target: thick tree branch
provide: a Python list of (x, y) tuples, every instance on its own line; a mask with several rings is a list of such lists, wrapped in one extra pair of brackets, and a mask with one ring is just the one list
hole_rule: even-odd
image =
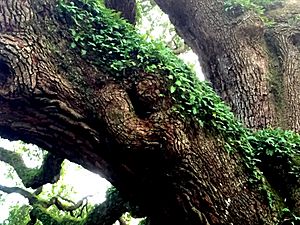
[[(237, 17), (230, 16), (225, 10), (224, 1), (216, 0), (205, 0), (201, 1), (195, 0), (156, 0), (157, 3), (165, 13), (169, 15), (171, 21), (175, 26), (178, 33), (194, 51), (198, 55), (205, 77), (210, 81), (217, 92), (227, 104), (231, 107), (237, 118), (244, 122), (246, 126), (257, 129), (275, 124), (275, 110), (272, 93), (268, 92), (269, 84), (268, 58), (266, 51), (262, 45), (264, 41), (264, 29), (263, 22), (259, 16), (251, 12), (247, 12), (242, 14)], [(257, 74), (260, 74), (259, 82), (257, 82)]]
[(20, 178), (25, 187), (30, 187), (35, 189), (47, 183), (56, 183), (59, 178), (60, 174), (61, 166), (63, 159), (52, 154), (48, 153), (44, 159), (42, 166), (38, 169), (33, 169), (29, 168), (25, 165), (21, 155), (15, 152), (6, 150), (6, 149), (0, 147), (0, 160), (7, 163), (13, 167)]
[(282, 2), (282, 5), (267, 12), (266, 16), (273, 22), (272, 28), (266, 30), (266, 39), (271, 56), (270, 63), (272, 76), (271, 76), (274, 87), (274, 91), (278, 110), (282, 111), (280, 115), (281, 122), (280, 126), (286, 129), (289, 129), (300, 132), (300, 107), (298, 107), (300, 104), (300, 91), (299, 87), (300, 83), (299, 77), (300, 71), (300, 13), (300, 1), (287, 0)]
[(107, 194), (107, 200), (101, 204), (100, 204), (93, 209), (93, 210), (89, 215), (86, 220), (85, 225), (94, 225), (96, 220), (98, 224), (106, 225), (110, 225), (117, 221), (122, 215), (123, 214), (129, 210), (127, 201), (126, 201), (121, 197), (119, 192), (117, 190), (113, 190), (113, 191)]
[[(1, 107), (0, 134), (12, 139), (22, 139), (76, 162), (93, 171), (103, 174), (124, 193), (136, 202), (155, 224), (194, 225), (207, 223), (214, 224), (273, 224), (277, 213), (271, 211), (258, 188), (252, 187), (248, 182), (248, 174), (239, 154), (230, 154), (226, 151), (223, 136), (215, 135), (214, 130), (189, 123), (189, 118), (181, 119), (175, 114), (167, 115), (159, 108), (151, 111), (151, 115), (138, 113), (139, 102), (137, 79), (138, 71), (113, 74), (100, 72), (111, 67), (100, 63), (97, 57), (114, 57), (114, 52), (101, 55), (105, 44), (97, 39), (100, 34), (102, 39), (115, 41), (104, 43), (116, 46), (124, 40), (116, 40), (109, 35), (111, 25), (99, 23), (96, 30), (107, 27), (108, 32), (96, 33), (97, 44), (90, 40), (100, 54), (83, 54), (85, 49), (70, 47), (74, 40), (69, 28), (74, 28), (80, 33), (88, 31), (80, 26), (70, 26), (70, 17), (59, 11), (55, 0), (35, 1), (16, 1), (8, 0), (3, 3), (9, 5), (4, 12), (3, 20), (15, 14), (16, 20), (1, 22), (0, 47), (0, 67), (4, 68), (0, 74), (0, 103)], [(232, 24), (228, 17), (220, 18), (215, 15), (224, 15), (223, 1), (170, 0), (160, 2), (173, 9), (171, 17), (177, 24), (181, 33), (186, 35), (193, 48), (203, 53), (202, 58), (207, 65), (206, 72), (210, 71), (209, 77), (218, 79), (223, 72), (227, 75), (223, 98), (233, 102), (233, 109), (242, 112), (240, 116), (247, 118), (250, 126), (263, 126), (273, 120), (273, 112), (269, 104), (269, 98), (265, 51), (259, 44), (263, 37), (261, 30), (261, 21), (252, 22), (243, 18)], [(209, 99), (215, 97), (214, 93), (198, 90), (201, 100), (204, 94), (208, 95), (205, 103), (210, 107), (213, 103)], [(233, 93), (252, 91), (253, 95), (233, 95)], [(211, 120), (215, 117), (214, 108), (209, 115), (203, 119)], [(155, 98), (152, 102), (151, 96), (144, 102), (151, 102), (149, 109), (157, 102)], [(165, 90), (169, 83), (166, 78), (161, 88)], [(133, 53), (133, 57), (138, 57), (131, 47), (126, 53)], [(171, 112), (173, 104), (166, 104), (166, 108)], [(36, 207), (36, 214), (46, 215)], [(253, 122), (254, 115), (259, 117), (257, 124)], [(160, 151), (138, 151), (151, 148)], [(94, 15), (92, 10), (82, 15)], [(250, 104), (243, 104), (245, 99), (250, 99)], [(119, 218), (120, 214), (118, 209), (114, 217)], [(149, 56), (155, 62), (160, 62), (155, 57)], [(262, 79), (256, 79), (257, 74), (262, 74)], [(162, 75), (169, 75), (167, 68)], [(95, 212), (93, 216), (98, 216), (100, 212)], [(246, 29), (252, 24), (252, 30)], [(133, 149), (137, 151), (120, 151)], [(253, 49), (258, 51), (253, 55)], [(146, 95), (148, 90), (142, 90)]]

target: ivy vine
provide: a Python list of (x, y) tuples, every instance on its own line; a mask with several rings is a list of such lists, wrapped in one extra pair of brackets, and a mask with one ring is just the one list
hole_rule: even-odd
[[(136, 32), (133, 26), (121, 19), (118, 14), (106, 8), (101, 0), (59, 0), (59, 6), (60, 12), (71, 19), (70, 34), (72, 38), (71, 48), (79, 52), (84, 57), (92, 57), (96, 59), (92, 61), (113, 77), (120, 80), (136, 71), (141, 71), (159, 74), (167, 79), (169, 92), (175, 103), (175, 111), (183, 118), (189, 118), (199, 125), (223, 136), (226, 142), (226, 147), (229, 152), (238, 151), (242, 154), (247, 168), (251, 171), (251, 182), (260, 184), (262, 189), (267, 193), (268, 201), (272, 204), (272, 193), (263, 175), (258, 168), (261, 158), (280, 157), (285, 159), (288, 173), (299, 179), (300, 164), (298, 160), (300, 156), (300, 135), (289, 131), (267, 129), (256, 133), (245, 128), (240, 122), (236, 120), (229, 108), (212, 89), (208, 83), (200, 81), (192, 70), (181, 60), (174, 55), (170, 49), (166, 48), (164, 43), (150, 40)], [(225, 5), (229, 8), (237, 4), (247, 8), (252, 8), (259, 12), (263, 12), (263, 5), (271, 3), (271, 0), (226, 0)]]
[(72, 25), (70, 31), (73, 40), (71, 47), (80, 51), (82, 56), (92, 56), (97, 59), (96, 62), (106, 72), (117, 79), (121, 79), (125, 76), (129, 76), (134, 71), (144, 71), (150, 73), (158, 73), (166, 78), (169, 84), (169, 91), (176, 103), (176, 111), (183, 117), (194, 118), (199, 125), (212, 128), (216, 131), (240, 133), (243, 129), (242, 125), (236, 121), (233, 114), (230, 110), (215, 93), (207, 83), (199, 81), (194, 72), (168, 48), (162, 42), (145, 40), (145, 37), (137, 33), (133, 26), (120, 19), (118, 15), (105, 7), (101, 1), (93, 0), (87, 0), (61, 1), (59, 5), (62, 12), (67, 13), (72, 20)]

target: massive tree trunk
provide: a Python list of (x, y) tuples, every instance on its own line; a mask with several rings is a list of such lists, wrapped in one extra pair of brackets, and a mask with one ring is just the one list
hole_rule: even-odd
[(300, 70), (299, 16), (300, 12), (300, 1), (286, 0), (281, 3), (275, 3), (266, 8), (265, 15), (270, 22), (264, 23), (261, 17), (253, 12), (243, 11), (242, 7), (236, 6), (231, 10), (225, 11), (224, 2), (219, 0), (214, 1), (206, 0), (201, 1), (173, 0), (166, 1), (162, 0), (155, 0), (159, 5), (169, 16), (180, 34), (198, 55), (207, 79), (211, 82), (217, 92), (231, 107), (237, 117), (249, 127), (257, 129), (272, 126), (278, 126), (296, 131), (300, 131), (300, 100), (299, 96), (300, 92), (299, 78)]
[[(223, 134), (206, 127), (195, 125), (192, 120), (182, 118), (173, 110), (174, 102), (165, 88), (169, 83), (164, 76), (138, 71), (116, 80), (97, 61), (97, 56), (83, 54), (71, 48), (70, 18), (58, 10), (56, 0), (0, 0), (0, 135), (11, 140), (20, 139), (37, 145), (61, 157), (66, 158), (102, 175), (118, 188), (125, 197), (138, 206), (149, 218), (152, 225), (172, 224), (177, 225), (222, 224), (274, 224), (278, 215), (277, 208), (271, 209), (257, 186), (248, 184), (249, 174), (238, 151), (229, 155), (225, 149), (225, 140)], [(269, 91), (267, 45), (262, 45), (262, 33), (257, 33), (257, 29), (261, 29), (259, 21), (249, 31), (250, 20), (241, 20), (239, 26), (229, 22), (229, 17), (221, 18), (222, 5), (217, 1), (189, 1), (190, 5), (181, 0), (171, 1), (160, 1), (161, 6), (169, 12), (178, 27), (197, 52), (202, 54), (208, 76), (223, 98), (229, 102), (237, 114), (251, 127), (257, 128), (279, 123), (275, 102)], [(285, 119), (288, 127), (292, 120), (298, 121), (297, 110)], [(297, 100), (290, 99), (289, 105)], [(289, 97), (295, 96), (284, 92)], [(294, 61), (293, 66), (299, 66)]]

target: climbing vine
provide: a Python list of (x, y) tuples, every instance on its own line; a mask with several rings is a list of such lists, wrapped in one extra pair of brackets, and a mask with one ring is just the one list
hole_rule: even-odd
[[(272, 192), (263, 175), (258, 168), (260, 160), (281, 157), (286, 164), (287, 173), (298, 179), (300, 168), (299, 162), (300, 148), (300, 136), (290, 131), (276, 130), (265, 130), (255, 133), (247, 129), (235, 119), (233, 114), (207, 83), (199, 80), (191, 69), (179, 59), (161, 42), (149, 40), (135, 31), (134, 27), (120, 18), (118, 14), (106, 8), (101, 0), (71, 0), (67, 1), (59, 0), (59, 7), (61, 14), (69, 18), (71, 22), (70, 33), (72, 40), (71, 48), (80, 53), (82, 57), (97, 59), (91, 61), (101, 68), (118, 82), (133, 74), (144, 74), (139, 72), (153, 73), (158, 74), (166, 79), (168, 84), (169, 95), (173, 98), (175, 105), (174, 109), (183, 119), (187, 119), (213, 132), (223, 136), (229, 152), (239, 151), (244, 157), (246, 167), (251, 171), (251, 183), (261, 184), (261, 189), (267, 193), (267, 197), (271, 206), (273, 201)], [(246, 9), (251, 9), (262, 14), (264, 7), (274, 1), (268, 0), (227, 0), (224, 5), (229, 9), (237, 4)]]
[(278, 162), (282, 162), (282, 169), (285, 170), (286, 175), (292, 175), (296, 178), (300, 178), (300, 135), (293, 132), (280, 129), (266, 129), (253, 133), (253, 135), (249, 135), (248, 139), (253, 149), (255, 156), (262, 161), (268, 161), (273, 160)]
[(136, 71), (142, 71), (150, 73), (157, 73), (166, 78), (169, 85), (168, 89), (176, 104), (176, 111), (183, 117), (195, 119), (199, 125), (215, 129), (215, 131), (232, 132), (240, 133), (242, 126), (235, 119), (229, 108), (221, 100), (207, 83), (199, 81), (193, 71), (169, 49), (162, 42), (146, 40), (142, 35), (138, 34), (132, 26), (123, 20), (115, 13), (104, 7), (101, 1), (93, 0), (84, 1), (75, 0), (73, 1), (60, 1), (60, 9), (72, 18), (72, 25), (70, 31), (73, 41), (70, 47), (79, 51), (83, 57), (92, 57), (97, 59), (96, 64), (113, 77), (118, 80), (130, 75)]

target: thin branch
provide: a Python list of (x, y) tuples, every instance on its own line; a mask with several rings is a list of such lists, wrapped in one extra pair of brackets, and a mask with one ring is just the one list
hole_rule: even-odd
[(86, 213), (88, 213), (88, 208), (87, 210), (88, 203), (88, 199), (86, 199), (85, 204), (84, 203), (83, 208), (82, 206), (80, 212), (77, 216), (77, 218), (82, 217), (84, 209), (86, 209)]
[(8, 194), (15, 193), (17, 193), (21, 195), (29, 200), (29, 202), (36, 203), (38, 200), (35, 195), (34, 195), (26, 190), (23, 189), (18, 187), (9, 187), (1, 185), (0, 186), (0, 191), (4, 192)]
[(29, 215), (30, 217), (29, 223), (28, 221), (27, 225), (35, 225), (37, 221), (37, 217), (34, 215), (33, 214), (31, 210)]
[(42, 186), (38, 188), (34, 191), (34, 195), (36, 195), (36, 196), (40, 194), (43, 190), (43, 186)]
[(75, 210), (79, 208), (83, 205), (83, 202), (87, 200), (87, 198), (92, 196), (93, 195), (89, 195), (83, 198), (75, 204), (68, 206), (69, 205), (64, 205), (56, 196), (55, 199), (55, 203), (54, 203), (58, 209), (62, 210), (63, 211), (70, 212)]
[(60, 196), (58, 197), (65, 201), (73, 204), (77, 204), (75, 202), (62, 196)]
[(106, 225), (110, 225), (116, 222), (124, 213), (128, 211), (128, 203), (122, 198), (117, 190), (113, 190), (113, 191), (109, 193), (106, 197), (107, 197), (107, 200), (101, 204), (97, 205), (91, 212), (88, 216), (84, 225), (94, 225), (97, 220), (97, 224)]

